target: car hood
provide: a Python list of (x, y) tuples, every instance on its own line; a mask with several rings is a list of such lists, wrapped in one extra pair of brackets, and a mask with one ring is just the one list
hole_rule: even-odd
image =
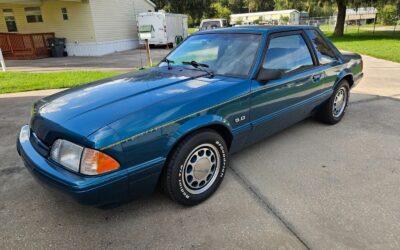
[(42, 99), (35, 103), (31, 123), (32, 129), (39, 138), (49, 145), (56, 139), (60, 137), (80, 142), (96, 131), (133, 113), (140, 111), (144, 111), (151, 106), (156, 109), (162, 109), (159, 103), (166, 99), (170, 99), (206, 85), (214, 81), (218, 81), (218, 78), (211, 79), (204, 76), (208, 75), (201, 71), (177, 67), (169, 70), (165, 67), (160, 67), (126, 74), (95, 82), (75, 88), (70, 89)]

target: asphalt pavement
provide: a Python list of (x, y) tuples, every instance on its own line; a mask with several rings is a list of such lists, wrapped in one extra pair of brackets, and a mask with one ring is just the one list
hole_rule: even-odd
[(175, 204), (158, 191), (154, 195), (111, 209), (103, 210), (79, 205), (64, 195), (44, 188), (31, 177), (19, 158), (15, 148), (15, 142), (20, 126), (28, 121), (31, 104), (41, 96), (51, 93), (45, 91), (0, 96), (0, 249), (134, 249), (343, 249), (400, 249), (400, 64), (364, 56), (365, 66), (365, 79), (352, 91), (350, 104), (346, 115), (340, 123), (329, 127), (310, 118), (231, 157), (231, 164), (224, 181), (215, 195), (199, 206), (188, 208)]

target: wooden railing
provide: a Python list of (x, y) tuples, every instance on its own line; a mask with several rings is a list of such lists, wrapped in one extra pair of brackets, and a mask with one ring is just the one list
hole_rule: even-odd
[(54, 38), (56, 34), (52, 33), (35, 33), (29, 34), (7, 33), (0, 33), (0, 47), (3, 53), (4, 59), (35, 59), (49, 57), (50, 55), (49, 45), (47, 41), (48, 38)]

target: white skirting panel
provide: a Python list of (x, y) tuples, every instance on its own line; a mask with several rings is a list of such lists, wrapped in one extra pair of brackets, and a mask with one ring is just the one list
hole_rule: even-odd
[(139, 47), (139, 41), (136, 39), (127, 39), (125, 40), (121, 40), (101, 42), (81, 43), (66, 43), (66, 51), (68, 52), (68, 56), (99, 56), (109, 54), (120, 51), (130, 50)]

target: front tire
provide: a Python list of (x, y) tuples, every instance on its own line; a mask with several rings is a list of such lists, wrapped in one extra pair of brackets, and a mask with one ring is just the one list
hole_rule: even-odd
[(212, 130), (202, 130), (191, 135), (184, 139), (174, 150), (170, 156), (163, 174), (163, 188), (167, 195), (173, 200), (181, 204), (189, 206), (197, 205), (211, 196), (216, 191), (223, 179), (228, 165), (228, 149), (224, 140), (219, 134)]
[(332, 95), (320, 108), (317, 114), (317, 118), (321, 121), (325, 123), (332, 125), (338, 123), (342, 119), (345, 114), (348, 105), (349, 95), (350, 86), (347, 80), (342, 80), (335, 89), (334, 93)]

